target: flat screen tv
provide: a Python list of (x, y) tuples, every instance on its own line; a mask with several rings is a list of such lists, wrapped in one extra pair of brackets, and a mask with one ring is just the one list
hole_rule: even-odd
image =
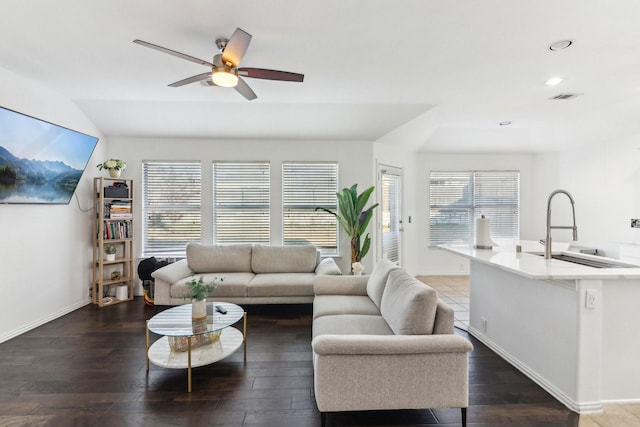
[(98, 141), (97, 138), (8, 109), (0, 107), (0, 204), (68, 204), (78, 184)]

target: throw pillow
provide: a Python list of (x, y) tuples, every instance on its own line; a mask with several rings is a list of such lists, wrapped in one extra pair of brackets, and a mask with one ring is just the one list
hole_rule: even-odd
[(320, 262), (316, 268), (315, 273), (317, 275), (341, 275), (341, 271), (335, 262), (334, 258), (325, 258)]

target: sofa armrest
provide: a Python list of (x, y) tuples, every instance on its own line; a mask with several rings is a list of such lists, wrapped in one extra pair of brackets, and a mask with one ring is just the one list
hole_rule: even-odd
[(328, 335), (319, 336), (313, 339), (312, 344), (313, 352), (319, 355), (386, 355), (440, 353), (467, 353), (473, 350), (473, 346), (469, 340), (453, 334), (449, 335)]
[(337, 276), (331, 275), (327, 276), (323, 275), (318, 275), (314, 277), (314, 295), (367, 295), (366, 287), (367, 287), (368, 276), (357, 276), (351, 275)]
[(314, 371), (314, 392), (318, 409), (323, 412), (454, 407), (464, 408), (468, 406), (468, 352), (472, 350), (472, 344), (464, 338), (456, 335), (377, 336), (353, 335), (321, 335), (312, 340)]
[(189, 267), (186, 258), (176, 262), (165, 266), (151, 273), (151, 276), (155, 278), (155, 279), (159, 279), (170, 284), (173, 284), (178, 281), (184, 278), (191, 276), (193, 273)]
[(154, 305), (158, 306), (163, 305), (171, 305), (171, 283), (156, 278), (154, 281), (154, 286), (155, 290), (154, 295)]

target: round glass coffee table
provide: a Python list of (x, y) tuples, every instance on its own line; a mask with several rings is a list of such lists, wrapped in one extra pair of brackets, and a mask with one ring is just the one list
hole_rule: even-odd
[[(188, 393), (192, 390), (191, 368), (207, 365), (225, 358), (236, 351), (240, 346), (244, 345), (244, 359), (246, 363), (246, 329), (247, 321), (246, 312), (239, 306), (231, 303), (219, 302), (207, 302), (207, 316), (200, 319), (192, 319), (192, 308), (190, 303), (170, 308), (157, 314), (147, 321), (146, 336), (147, 358), (146, 369), (149, 370), (149, 362), (161, 367), (173, 369), (188, 369)], [(163, 336), (150, 345), (150, 332)], [(231, 326), (243, 318), (243, 332)], [(216, 310), (216, 306), (221, 307), (224, 314)]]

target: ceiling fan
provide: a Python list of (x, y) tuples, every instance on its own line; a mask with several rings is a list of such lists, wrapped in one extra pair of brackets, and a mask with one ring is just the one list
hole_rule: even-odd
[(135, 43), (199, 64), (211, 67), (211, 71), (193, 76), (170, 84), (171, 87), (177, 87), (192, 83), (199, 82), (205, 85), (211, 86), (232, 87), (248, 100), (256, 99), (257, 95), (241, 77), (257, 78), (261, 79), (298, 82), (302, 82), (304, 78), (303, 74), (268, 69), (245, 67), (239, 68), (239, 64), (243, 57), (250, 43), (252, 36), (238, 27), (229, 39), (217, 39), (216, 44), (221, 53), (214, 56), (212, 62), (207, 61), (138, 39), (134, 40)]

